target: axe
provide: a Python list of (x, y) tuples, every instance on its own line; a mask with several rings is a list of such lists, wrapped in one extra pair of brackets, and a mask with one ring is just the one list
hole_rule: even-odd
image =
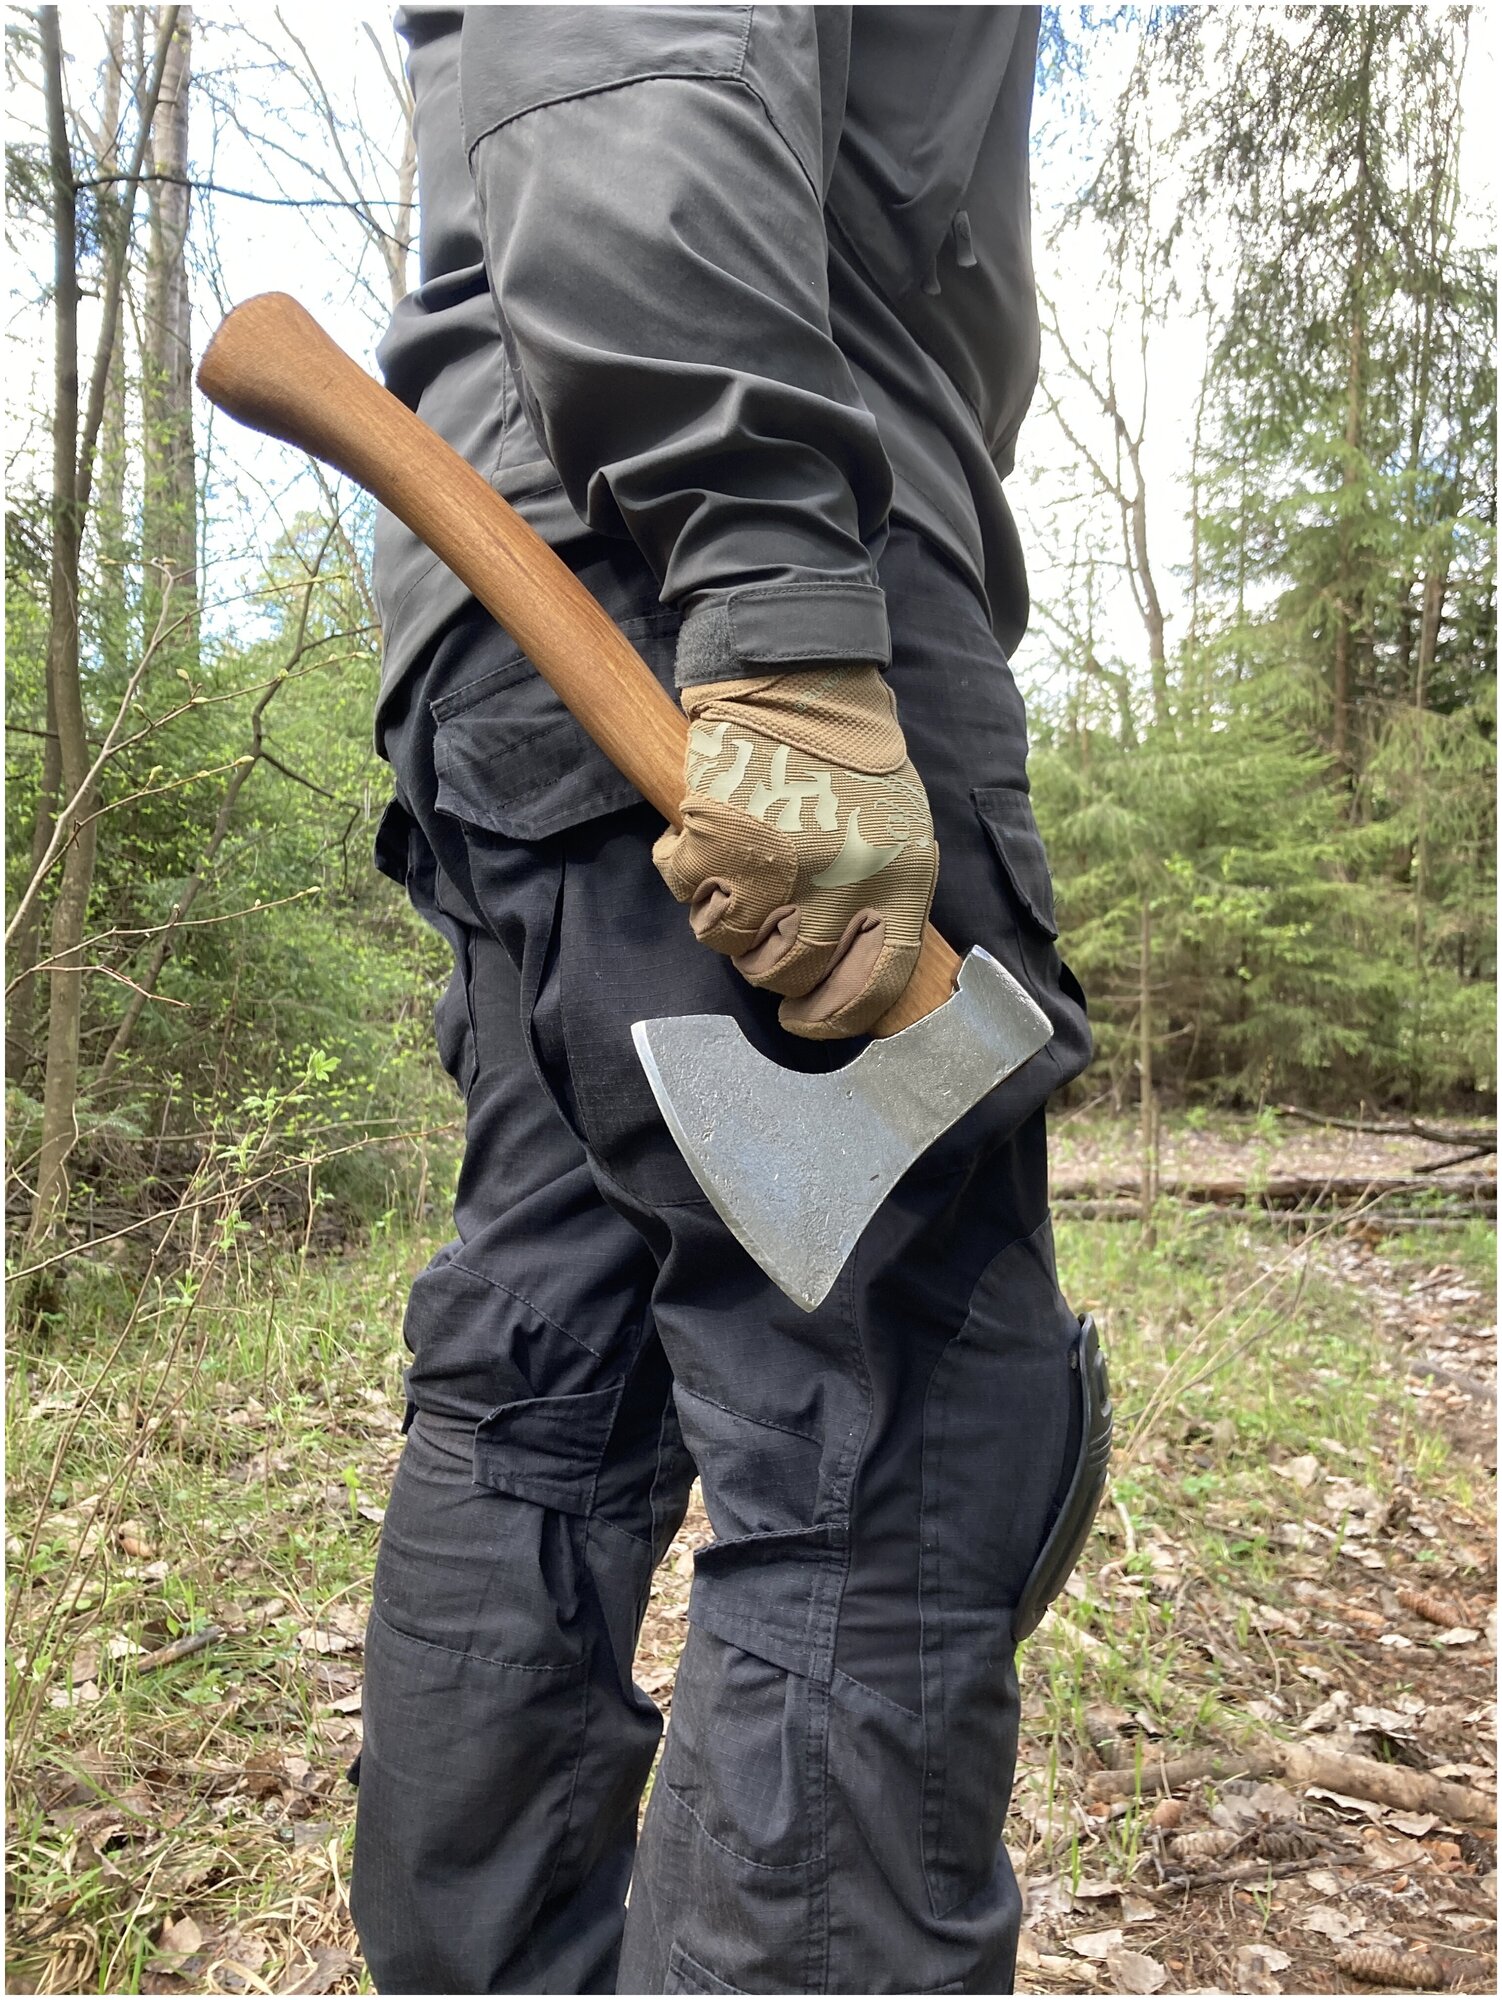
[[(755, 1261), (789, 1298), (809, 1312), (826, 1296), (865, 1226), (900, 1177), (935, 1139), (1046, 1043), (1053, 1030), (1042, 1010), (995, 959), (978, 947), (963, 961), (929, 924), (912, 980), (851, 1064), (823, 1075), (786, 1071), (754, 1050), (731, 1018), (712, 1014), (640, 1021), (632, 1029), (635, 1046), (663, 1117), (704, 1194)], [(197, 384), (209, 400), (246, 425), (308, 451), (363, 485), (447, 564), (515, 641), (606, 755), (666, 819), (678, 826), (688, 722), (624, 635), (557, 556), (469, 464), (345, 354), (291, 297), (273, 293), (251, 298), (226, 317), (198, 367)]]

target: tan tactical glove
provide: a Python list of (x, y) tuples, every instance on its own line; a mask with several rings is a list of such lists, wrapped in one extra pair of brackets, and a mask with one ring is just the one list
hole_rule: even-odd
[(786, 1030), (811, 1039), (831, 1039), (865, 1032), (897, 1000), (912, 973), (935, 885), (938, 857), (926, 795), (908, 755), (887, 684), (875, 666), (804, 670), (690, 687), (680, 696), (690, 722), (682, 832), (667, 832), (654, 844), (653, 859), (677, 900), (689, 903), (694, 933), (707, 946), (729, 956), (749, 982), (787, 996), (778, 1014)]

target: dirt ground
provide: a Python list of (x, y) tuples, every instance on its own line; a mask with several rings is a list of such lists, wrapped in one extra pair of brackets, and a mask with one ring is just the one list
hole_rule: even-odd
[[(1273, 1524), (1280, 1555), (1273, 1575), (1253, 1581), (1210, 1575), (1197, 1561), (1192, 1522), (1131, 1518), (1108, 1502), (1080, 1573), (1025, 1655), (1022, 1751), (1007, 1838), (1027, 1902), (1016, 1986), (1023, 1993), (1494, 1991), (1496, 1987), (1496, 1322), (1489, 1285), (1444, 1259), (1444, 1235), (1365, 1230), (1359, 1222), (1332, 1229), (1314, 1253), (1322, 1275), (1358, 1301), (1391, 1375), (1374, 1445), (1396, 1474), (1382, 1495), (1355, 1478), (1350, 1451), (1334, 1438), (1266, 1466), (1294, 1518)], [(1217, 1709), (1241, 1722), (1214, 1771), (1159, 1790), (1153, 1766), (1207, 1752), (1202, 1741), (1175, 1740), (1138, 1685), (1104, 1700), (1110, 1621), (1074, 1626), (1068, 1614), (1085, 1594), (1106, 1599), (1147, 1593), (1172, 1613), (1180, 1680), (1214, 1686)], [(1161, 1178), (1245, 1179), (1259, 1169), (1318, 1179), (1406, 1175), (1464, 1150), (1451, 1142), (1281, 1126), (1276, 1136), (1228, 1121), (1216, 1130), (1165, 1133)], [(637, 1677), (667, 1707), (684, 1628), (695, 1547), (711, 1537), (697, 1497), (653, 1594)], [(1054, 1192), (1134, 1179), (1138, 1162), (1131, 1130), (1090, 1121), (1063, 1128), (1054, 1145)], [(1329, 1782), (1370, 1765), (1462, 1788), (1452, 1796), (1385, 1804)], [(1179, 1455), (1211, 1472), (1218, 1453), (1217, 1425), (1185, 1417), (1144, 1454), (1160, 1473)], [(1299, 1784), (1257, 1755), (1258, 1726), (1348, 1761)], [(1450, 1475), (1475, 1468), (1474, 1505), (1425, 1491), (1426, 1440), (1441, 1440)], [(1100, 1797), (1118, 1773), (1128, 1781), (1127, 1796)], [(1130, 1410), (1135, 1386), (1118, 1378), (1116, 1399)], [(1072, 1695), (1060, 1715), (1059, 1660)], [(1461, 1818), (1452, 1806), (1467, 1793), (1476, 1811)], [(1435, 1248), (1416, 1265), (1413, 1244)]]
[[(1119, 1425), (1111, 1491), (1080, 1569), (1022, 1655), (1023, 1740), (1007, 1838), (1027, 1900), (1017, 1988), (1032, 1993), (1495, 1991), (1495, 1237), (1486, 1217), (1392, 1230), (1343, 1214), (1299, 1220), (1196, 1215), (1167, 1203), (1150, 1241), (1132, 1220), (1060, 1219), (1059, 1270), (1072, 1304), (1096, 1314), (1111, 1361)], [(336, 1992), (369, 1989), (346, 1903), (354, 1799), (342, 1775), (360, 1742), (363, 1627), (383, 1503), (400, 1449), (400, 1321), (407, 1284), (434, 1244), (392, 1237), (324, 1263), (246, 1261), (238, 1292), (169, 1299), (120, 1353), (85, 1325), (11, 1369), (8, 1472), (11, 1609), (7, 1992)], [(1162, 1175), (1393, 1174), (1444, 1147), (1227, 1119), (1164, 1133)], [(669, 1712), (696, 1550), (710, 1532), (697, 1501), (656, 1581), (635, 1672)], [(1134, 1175), (1134, 1134), (1089, 1118), (1060, 1121), (1054, 1156), (1058, 1192)]]
[[(1319, 1181), (1434, 1173), (1470, 1150), (1463, 1137), (1423, 1138), (1410, 1134), (1315, 1125), (1269, 1111), (1258, 1119), (1209, 1113), (1202, 1125), (1171, 1118), (1162, 1126), (1158, 1151), (1159, 1182), (1245, 1180), (1260, 1172)], [(1140, 1138), (1131, 1121), (1093, 1116), (1087, 1110), (1063, 1114), (1051, 1124), (1055, 1197), (1115, 1182), (1136, 1183), (1140, 1166)], [(1448, 1170), (1450, 1177), (1483, 1173), (1496, 1177), (1494, 1156), (1460, 1161)], [(1463, 1134), (1472, 1128), (1456, 1120), (1419, 1121), (1426, 1131)], [(1374, 1114), (1369, 1124), (1383, 1125), (1402, 1122)]]

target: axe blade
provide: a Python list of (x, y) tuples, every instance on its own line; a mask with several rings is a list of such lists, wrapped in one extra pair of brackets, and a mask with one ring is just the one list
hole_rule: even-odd
[(953, 996), (920, 1021), (867, 1047), (841, 1070), (812, 1075), (783, 1069), (754, 1050), (730, 1016), (707, 1014), (639, 1021), (632, 1036), (658, 1106), (691, 1172), (722, 1219), (762, 1270), (801, 1308), (810, 1312), (826, 1297), (868, 1221), (904, 1172), (947, 1128), (1048, 1042), (1053, 1029), (1042, 1009), (991, 955), (977, 947), (964, 960)]

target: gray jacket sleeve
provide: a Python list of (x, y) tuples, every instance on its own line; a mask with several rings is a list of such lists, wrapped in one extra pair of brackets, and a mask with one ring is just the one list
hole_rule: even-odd
[(817, 662), (888, 662), (886, 611), (870, 551), (891, 506), (892, 478), (877, 431), (829, 327), (823, 199), (838, 140), (850, 43), (846, 8), (690, 6), (646, 7), (470, 7), (463, 20), (460, 67), (464, 136), (504, 338), (528, 416), (578, 513), (599, 532), (630, 535), (655, 571), (664, 600), (684, 612), (677, 662), (680, 685)]

